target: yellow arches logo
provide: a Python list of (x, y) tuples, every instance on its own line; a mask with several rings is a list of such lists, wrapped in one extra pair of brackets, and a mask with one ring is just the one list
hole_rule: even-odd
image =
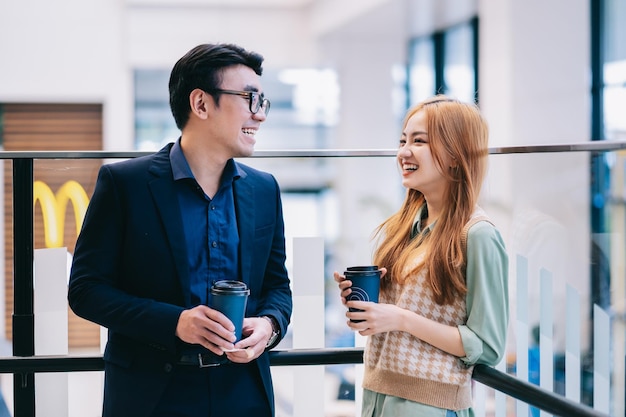
[(48, 185), (41, 181), (35, 181), (33, 190), (34, 200), (34, 205), (39, 201), (42, 211), (44, 228), (45, 244), (46, 248), (58, 248), (64, 246), (64, 232), (66, 211), (68, 204), (71, 200), (75, 217), (76, 231), (77, 235), (79, 234), (89, 202), (89, 198), (81, 185), (72, 179), (63, 184), (55, 194), (52, 191)]

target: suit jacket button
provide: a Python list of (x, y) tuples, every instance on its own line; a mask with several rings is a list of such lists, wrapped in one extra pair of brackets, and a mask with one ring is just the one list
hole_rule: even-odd
[(170, 363), (166, 363), (164, 366), (164, 371), (167, 373), (171, 372), (173, 368), (173, 365)]

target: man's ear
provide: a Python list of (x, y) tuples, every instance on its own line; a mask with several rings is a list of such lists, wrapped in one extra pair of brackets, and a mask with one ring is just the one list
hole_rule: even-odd
[(190, 108), (192, 113), (197, 117), (201, 119), (208, 119), (208, 111), (212, 103), (212, 97), (200, 89), (196, 88), (190, 93), (189, 98)]

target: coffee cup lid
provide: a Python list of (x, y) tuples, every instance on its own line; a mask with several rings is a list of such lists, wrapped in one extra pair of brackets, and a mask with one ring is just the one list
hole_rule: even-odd
[(249, 290), (244, 282), (235, 280), (223, 280), (214, 282), (212, 286), (211, 291), (219, 293), (249, 293)]
[(344, 274), (344, 275), (355, 276), (353, 277), (361, 276), (380, 275), (381, 271), (377, 266), (373, 265), (371, 266), (358, 266), (348, 267)]
[(375, 271), (379, 270), (378, 266), (376, 265), (370, 265), (366, 266), (355, 266), (347, 267), (347, 271), (354, 272), (364, 272)]

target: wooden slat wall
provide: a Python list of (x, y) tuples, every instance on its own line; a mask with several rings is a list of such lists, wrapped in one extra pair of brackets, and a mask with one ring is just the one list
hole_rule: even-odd
[[(102, 150), (102, 104), (3, 104), (3, 146), (5, 151), (35, 151)], [(34, 161), (34, 178), (47, 184), (55, 194), (67, 180), (76, 180), (82, 185), (88, 196), (92, 194), (101, 160), (40, 160)], [(5, 249), (5, 310), (6, 338), (12, 340), (13, 291), (12, 163), (9, 159), (4, 166)], [(69, 347), (98, 347), (100, 339), (99, 326), (78, 317), (70, 310), (68, 314), (69, 336)], [(65, 217), (64, 245), (73, 254), (76, 238), (76, 227), (72, 204), (68, 204)], [(40, 206), (38, 203), (34, 210), (34, 249), (45, 248), (43, 219)]]

